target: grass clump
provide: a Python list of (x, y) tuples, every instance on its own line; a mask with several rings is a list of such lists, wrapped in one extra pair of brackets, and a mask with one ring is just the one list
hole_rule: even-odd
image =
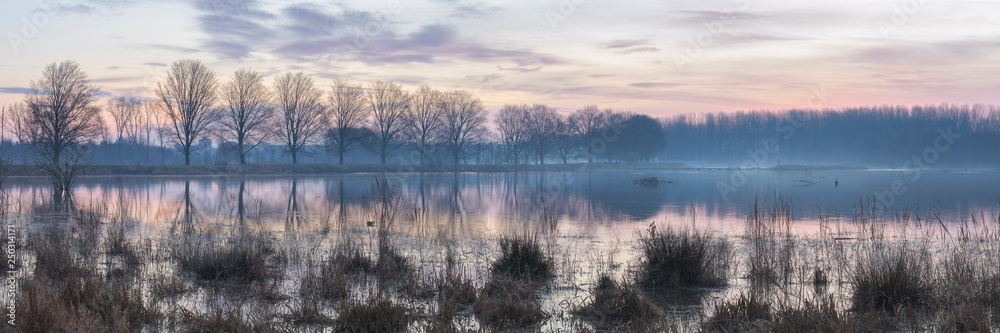
[(795, 241), (791, 232), (792, 215), (790, 202), (775, 194), (773, 205), (768, 205), (767, 201), (760, 202), (755, 198), (745, 221), (744, 230), (744, 235), (749, 244), (749, 254), (747, 259), (748, 277), (753, 284), (789, 283), (795, 266), (794, 259)]
[(642, 286), (656, 288), (717, 286), (724, 285), (727, 281), (729, 243), (722, 239), (717, 239), (708, 234), (695, 231), (685, 231), (681, 232), (668, 228), (664, 231), (659, 231), (653, 223), (648, 229), (647, 233), (640, 235), (639, 240), (642, 251), (642, 256), (640, 264), (639, 281)]
[(611, 322), (616, 323), (638, 321), (654, 318), (660, 315), (659, 309), (643, 295), (635, 289), (623, 283), (617, 282), (606, 275), (602, 275), (598, 280), (597, 285), (592, 289), (587, 303), (583, 306), (574, 310), (575, 313), (585, 318), (591, 319), (599, 324)]
[(239, 302), (228, 304), (216, 305), (207, 309), (205, 313), (193, 313), (182, 309), (182, 318), (180, 332), (216, 333), (214, 332), (239, 333), (264, 332), (277, 332), (281, 331), (274, 323), (267, 319), (272, 313), (265, 311), (264, 313), (248, 312), (243, 303)]
[(172, 253), (181, 270), (191, 273), (199, 279), (207, 281), (221, 281), (246, 283), (263, 280), (270, 277), (267, 265), (269, 256), (274, 252), (270, 239), (264, 234), (252, 233), (238, 233), (230, 236), (220, 244), (216, 244), (211, 237), (200, 240), (189, 239)]
[(751, 293), (751, 294), (742, 294), (734, 300), (728, 300), (722, 303), (715, 305), (713, 315), (703, 323), (703, 328), (707, 331), (732, 332), (752, 330), (758, 328), (772, 319), (772, 311), (770, 304)]
[(290, 313), (285, 317), (294, 324), (319, 325), (325, 325), (334, 323), (331, 319), (322, 313), (319, 301), (314, 297), (303, 296), (296, 304), (294, 307), (290, 307)]
[(548, 316), (546, 312), (542, 310), (540, 305), (535, 298), (535, 290), (530, 284), (520, 280), (501, 277), (495, 277), (482, 288), (478, 297), (473, 305), (473, 311), (478, 319), (484, 324), (504, 329), (519, 328), (535, 324)]
[(33, 332), (62, 331), (111, 331), (122, 332), (139, 330), (146, 325), (155, 323), (161, 316), (159, 309), (153, 304), (145, 301), (142, 294), (143, 282), (127, 274), (102, 274), (97, 268), (82, 261), (76, 255), (69, 235), (50, 229), (45, 237), (33, 237), (30, 241), (36, 258), (33, 276), (25, 281), (16, 300), (17, 324), (20, 331)]
[(852, 295), (851, 299), (853, 311), (875, 311), (894, 312), (898, 306), (922, 306), (928, 302), (932, 293), (931, 271), (925, 263), (916, 254), (905, 249), (897, 249), (881, 255), (875, 255), (863, 260), (858, 261), (856, 271), (851, 284)]
[(412, 316), (409, 309), (405, 306), (394, 302), (378, 294), (366, 300), (353, 300), (342, 302), (338, 309), (338, 316), (333, 323), (336, 332), (398, 332), (406, 329)]
[(413, 270), (407, 258), (400, 254), (396, 248), (392, 246), (380, 246), (378, 258), (375, 265), (375, 271), (379, 277), (395, 279), (399, 280), (409, 275)]
[(332, 270), (351, 274), (360, 273), (367, 273), (373, 271), (374, 265), (369, 257), (365, 256), (357, 246), (350, 244), (337, 246), (333, 251), (325, 264)]
[(490, 266), (492, 274), (519, 278), (534, 279), (545, 279), (553, 273), (553, 263), (544, 250), (537, 236), (527, 234), (503, 236), (499, 238), (500, 255)]

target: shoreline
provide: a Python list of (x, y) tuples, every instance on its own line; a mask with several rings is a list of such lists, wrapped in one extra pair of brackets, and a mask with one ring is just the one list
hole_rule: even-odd
[[(593, 163), (502, 165), (453, 165), (367, 164), (258, 164), (236, 165), (87, 165), (78, 176), (213, 176), (238, 175), (242, 176), (253, 175), (307, 175), (423, 172), (432, 173), (471, 172), (529, 172), (548, 171), (557, 172), (590, 171), (651, 170), (669, 169), (674, 170), (693, 170), (702, 169), (679, 163)], [(36, 165), (10, 165), (7, 173), (7, 177), (47, 177), (45, 170)]]
[[(760, 171), (783, 172), (810, 171), (906, 171), (902, 169), (883, 169), (854, 165), (785, 165), (757, 168), (745, 168), (710, 166), (694, 166), (675, 162), (620, 163), (600, 162), (592, 163), (501, 165), (455, 165), (361, 164), (267, 164), (227, 165), (90, 165), (85, 167), (78, 176), (92, 177), (111, 176), (269, 176), (302, 175), (357, 174), (382, 173), (443, 173), (466, 172), (498, 173), (517, 172), (571, 172), (594, 171), (630, 171), (634, 173), (665, 171)], [(19, 165), (8, 165), (6, 177), (48, 177), (44, 169), (36, 165)], [(969, 169), (935, 168), (935, 170), (958, 172), (977, 172), (996, 170), (985, 168)]]

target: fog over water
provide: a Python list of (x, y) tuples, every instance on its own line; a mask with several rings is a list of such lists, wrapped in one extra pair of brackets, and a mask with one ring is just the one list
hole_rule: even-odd
[[(939, 213), (944, 223), (970, 221), (972, 215), (994, 214), (998, 207), (1000, 178), (997, 171), (964, 172), (939, 170), (925, 170), (915, 182), (912, 172), (899, 171), (815, 170), (750, 171), (746, 170), (707, 169), (686, 171), (664, 170), (589, 172), (440, 173), (389, 175), (401, 185), (407, 209), (421, 209), (431, 215), (431, 223), (468, 237), (496, 233), (537, 221), (542, 213), (559, 216), (562, 234), (630, 238), (636, 230), (654, 222), (705, 228), (729, 234), (742, 233), (744, 219), (755, 199), (773, 204), (776, 194), (791, 202), (795, 229), (814, 229), (820, 214), (850, 218), (858, 208), (868, 207), (893, 213), (913, 209), (923, 218)], [(323, 230), (340, 219), (359, 228), (364, 226), (363, 206), (365, 193), (369, 191), (375, 174), (348, 174), (323, 176), (83, 177), (73, 191), (73, 201), (76, 206), (103, 205), (114, 208), (125, 198), (148, 233), (162, 231), (188, 216), (192, 223), (220, 223), (259, 222), (276, 231), (301, 232)], [(23, 212), (41, 212), (52, 209), (51, 187), (41, 178), (11, 177), (6, 190)], [(643, 186), (632, 183), (636, 177), (654, 175), (668, 182), (654, 186)], [(892, 193), (894, 181), (903, 186)]]

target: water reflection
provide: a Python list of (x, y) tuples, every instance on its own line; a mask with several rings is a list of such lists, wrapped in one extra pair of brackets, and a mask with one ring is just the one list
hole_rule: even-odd
[[(459, 235), (479, 235), (520, 227), (539, 218), (541, 211), (558, 216), (561, 233), (598, 235), (610, 232), (626, 235), (652, 221), (676, 224), (694, 223), (699, 227), (735, 232), (741, 231), (748, 206), (756, 196), (771, 196), (777, 193), (792, 200), (792, 209), (797, 226), (807, 228), (821, 212), (850, 217), (862, 198), (887, 190), (892, 181), (901, 177), (901, 173), (889, 171), (760, 171), (753, 175), (736, 191), (721, 195), (717, 184), (728, 179), (730, 172), (723, 170), (690, 172), (642, 171), (675, 182), (656, 186), (637, 186), (632, 182), (639, 172), (543, 172), (394, 174), (389, 179), (399, 182), (407, 205), (426, 214), (433, 224)], [(23, 212), (68, 211), (78, 206), (101, 205), (114, 209), (116, 196), (121, 195), (132, 201), (133, 215), (149, 228), (188, 232), (199, 223), (220, 223), (244, 225), (252, 220), (276, 231), (296, 232), (329, 230), (331, 224), (343, 223), (353, 227), (362, 225), (362, 199), (375, 177), (370, 174), (279, 177), (83, 177), (70, 197), (55, 197), (43, 178), (14, 178), (9, 180), (6, 191)], [(889, 209), (938, 207), (946, 222), (959, 221), (982, 211), (994, 211), (1000, 196), (1000, 179), (997, 172), (967, 173), (926, 172), (920, 181), (907, 184), (907, 193), (894, 198)]]

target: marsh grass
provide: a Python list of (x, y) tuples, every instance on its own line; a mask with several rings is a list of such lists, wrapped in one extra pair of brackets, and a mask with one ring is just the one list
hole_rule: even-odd
[(412, 311), (405, 306), (384, 296), (380, 293), (375, 293), (365, 299), (354, 299), (341, 302), (337, 310), (338, 315), (332, 324), (337, 332), (361, 333), (366, 332), (398, 332), (406, 329), (413, 316)]
[(638, 240), (642, 251), (637, 278), (640, 285), (650, 288), (706, 287), (726, 285), (728, 277), (730, 244), (725, 239), (717, 238), (705, 232), (687, 230), (679, 231), (669, 228), (662, 231), (657, 229), (655, 223), (650, 225), (646, 233), (640, 234)]
[(880, 311), (892, 313), (900, 306), (913, 307), (921, 307), (928, 304), (934, 291), (932, 280), (933, 274), (926, 257), (904, 248), (875, 250), (857, 263), (855, 274), (851, 282), (851, 295), (852, 309), (859, 311)]
[(350, 295), (350, 290), (346, 273), (342, 270), (337, 270), (334, 266), (327, 263), (323, 263), (318, 267), (309, 260), (300, 282), (299, 294), (301, 298), (313, 297), (317, 297), (328, 300), (338, 300), (346, 297)]
[(22, 294), (15, 300), (21, 330), (29, 332), (60, 331), (83, 331), (106, 330), (121, 332), (135, 330), (158, 321), (161, 315), (159, 308), (144, 299), (142, 294), (143, 282), (130, 274), (103, 274), (93, 265), (80, 260), (80, 249), (72, 245), (71, 236), (60, 231), (55, 224), (44, 230), (44, 235), (29, 235), (35, 259), (34, 275), (21, 286)]
[[(402, 206), (399, 190), (383, 178), (373, 189), (362, 214), (377, 222), (377, 228), (343, 233), (335, 242), (318, 236), (315, 245), (302, 247), (299, 239), (288, 238), (283, 241), (245, 225), (235, 225), (232, 233), (192, 224), (191, 233), (164, 239), (153, 252), (151, 242), (131, 235), (132, 222), (122, 210), (94, 209), (27, 218), (35, 228), (21, 228), (28, 236), (18, 242), (26, 263), (17, 273), (21, 282), (17, 303), (20, 331), (111, 331), (244, 332), (309, 331), (331, 326), (338, 332), (424, 331), (428, 332), (581, 330), (586, 331), (669, 331), (673, 330), (799, 332), (937, 331), (949, 332), (997, 330), (1000, 293), (1000, 219), (976, 217), (972, 224), (958, 226), (912, 217), (907, 213), (878, 217), (864, 209), (847, 225), (854, 230), (823, 231), (817, 240), (793, 238), (787, 208), (763, 205), (747, 217), (741, 251), (731, 252), (728, 239), (697, 231), (650, 228), (637, 236), (638, 251), (623, 273), (610, 254), (584, 255), (585, 240), (553, 248), (558, 234), (558, 216), (543, 211), (542, 222), (525, 234), (472, 240), (483, 249), (455, 253), (455, 239), (414, 240), (413, 234), (432, 235), (440, 230), (396, 230), (393, 211)], [(431, 225), (426, 212), (415, 211), (412, 219), (421, 229)], [(782, 287), (779, 291), (754, 289), (751, 279)], [(746, 264), (746, 270), (729, 270), (730, 259)], [(812, 286), (823, 286), (831, 292), (802, 292)], [(596, 278), (596, 284), (588, 290), (577, 283)], [(728, 289), (706, 287), (725, 285), (734, 278), (737, 282)], [(671, 298), (670, 303), (651, 303), (659, 296)], [(200, 303), (216, 296), (224, 301)], [(819, 260), (799, 260), (812, 254)], [(930, 247), (926, 239), (937, 238)]]
[(744, 236), (749, 244), (749, 252), (747, 260), (747, 274), (751, 282), (755, 284), (789, 283), (795, 268), (794, 257), (795, 241), (791, 232), (792, 216), (790, 202), (775, 194), (769, 207), (767, 200), (760, 201), (755, 197), (745, 222)]
[(550, 315), (541, 309), (541, 305), (536, 298), (534, 286), (529, 282), (514, 278), (495, 276), (482, 287), (473, 306), (473, 310), (478, 320), (486, 325), (502, 329), (516, 329), (536, 324)]
[(362, 253), (360, 248), (353, 243), (348, 242), (337, 246), (332, 250), (330, 255), (324, 265), (324, 269), (331, 271), (342, 272), (348, 274), (365, 273), (372, 272), (375, 265), (370, 258)]
[(197, 278), (204, 281), (216, 281), (225, 282), (248, 283), (275, 277), (275, 273), (270, 270), (268, 266), (269, 259), (275, 252), (272, 241), (267, 234), (241, 231), (231, 234), (218, 242), (214, 236), (208, 235), (201, 237), (188, 236), (174, 248), (172, 254), (182, 271), (192, 274)]
[(709, 331), (730, 332), (747, 331), (759, 328), (762, 322), (769, 322), (772, 318), (772, 308), (770, 303), (753, 293), (742, 293), (734, 299), (717, 303), (714, 307), (713, 313), (702, 326)]
[(599, 327), (619, 325), (624, 322), (647, 321), (661, 316), (661, 310), (639, 291), (624, 282), (617, 282), (607, 275), (603, 275), (598, 278), (597, 284), (592, 289), (585, 303), (573, 310), (574, 313), (595, 322)]
[(497, 241), (500, 248), (500, 252), (497, 258), (490, 263), (490, 270), (492, 274), (524, 279), (545, 279), (554, 272), (553, 261), (544, 248), (538, 235), (526, 233), (500, 236)]

